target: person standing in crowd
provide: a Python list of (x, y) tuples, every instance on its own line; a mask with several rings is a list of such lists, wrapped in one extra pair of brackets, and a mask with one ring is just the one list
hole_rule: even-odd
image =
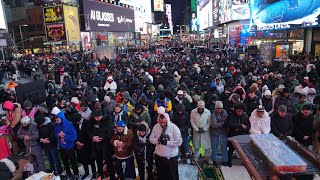
[[(18, 103), (13, 103), (9, 101), (5, 101), (3, 104), (3, 108), (6, 112), (6, 119), (7, 123), (5, 124), (9, 124), (13, 132), (13, 135), (16, 137), (21, 124), (20, 122), (22, 113), (22, 109), (20, 104)], [(25, 152), (25, 147), (23, 142), (24, 141), (18, 138), (16, 140), (17, 145), (18, 144), (19, 150), (20, 152), (16, 154), (20, 154), (20, 155)]]
[(41, 171), (45, 171), (45, 164), (43, 158), (42, 150), (41, 146), (39, 142), (39, 132), (36, 124), (32, 122), (30, 117), (26, 116), (27, 117), (23, 117), (20, 121), (21, 125), (17, 133), (18, 138), (23, 140), (24, 144), (25, 144), (28, 156), (29, 161), (33, 166), (34, 170), (32, 172), (37, 173)]
[(131, 111), (129, 119), (129, 128), (133, 130), (134, 134), (137, 132), (138, 127), (141, 122), (145, 122), (149, 125), (147, 126), (151, 126), (151, 119), (148, 108), (143, 106), (141, 103), (136, 103), (134, 108)]
[(90, 119), (92, 112), (92, 111), (88, 106), (88, 105), (85, 101), (81, 103), (81, 111), (80, 109), (79, 113), (84, 119), (88, 121)]
[(157, 170), (157, 175), (158, 179), (175, 180), (179, 180), (178, 169), (178, 161), (177, 156), (179, 152), (179, 148), (182, 143), (182, 139), (180, 131), (178, 127), (170, 121), (170, 118), (166, 111), (164, 107), (160, 106), (158, 109), (157, 124), (153, 128), (150, 137), (150, 142), (155, 145), (155, 159)]
[[(228, 133), (228, 137), (232, 137), (234, 136), (248, 134), (249, 131), (251, 127), (247, 113), (244, 111), (246, 107), (245, 106), (243, 103), (235, 103), (233, 107), (234, 110), (229, 114), (228, 119), (228, 129), (229, 129)], [(230, 141), (228, 143), (228, 149), (229, 147), (228, 154), (228, 164), (230, 168), (232, 165), (232, 159), (235, 149)]]
[(86, 179), (89, 175), (89, 165), (90, 165), (92, 170), (92, 174), (95, 174), (96, 170), (96, 168), (90, 155), (91, 153), (91, 140), (87, 133), (89, 125), (89, 121), (85, 120), (79, 113), (73, 115), (73, 123), (77, 133), (76, 149), (77, 155), (77, 161), (83, 165), (85, 174), (80, 178), (82, 179)]
[(133, 133), (129, 128), (128, 130), (127, 126), (124, 121), (118, 121), (116, 124), (116, 128), (115, 132), (111, 138), (109, 142), (114, 146), (113, 150), (114, 150), (116, 160), (116, 164), (117, 174), (119, 175), (120, 179), (120, 180), (129, 179), (135, 179), (136, 176), (134, 162), (133, 145), (133, 141), (134, 137)]
[[(190, 139), (189, 138), (190, 119), (190, 114), (185, 110), (185, 106), (182, 104), (178, 104), (174, 110), (173, 112), (172, 121), (180, 130), (182, 137), (183, 141), (182, 145), (183, 145), (184, 154), (186, 159), (187, 164), (191, 164), (191, 154), (189, 146)], [(180, 152), (178, 157), (180, 158)]]
[(312, 143), (313, 123), (314, 117), (312, 113), (312, 105), (308, 104), (302, 107), (301, 111), (295, 114), (292, 118), (292, 119), (294, 126), (294, 131), (293, 131), (295, 139), (300, 143), (306, 146), (307, 147), (311, 145)]
[(271, 117), (271, 132), (277, 137), (281, 139), (284, 138), (288, 136), (292, 136), (294, 128), (293, 126), (292, 117), (290, 117), (287, 113), (287, 107), (283, 105), (280, 105), (276, 113), (274, 113)]
[(271, 122), (270, 117), (262, 105), (259, 105), (251, 114), (250, 118), (249, 119), (251, 126), (250, 131), (249, 129), (250, 134), (269, 134), (271, 130)]
[(261, 100), (261, 103), (260, 103), (264, 108), (265, 106), (265, 109), (270, 116), (274, 111), (273, 108), (273, 100), (274, 100), (271, 95), (272, 95), (270, 90), (265, 90), (265, 91)]
[(122, 105), (118, 103), (115, 106), (113, 111), (111, 115), (111, 119), (113, 120), (114, 124), (115, 125), (117, 121), (123, 120), (121, 121), (123, 121), (127, 124), (129, 121), (129, 117), (128, 113), (123, 111), (122, 109)]
[(24, 117), (28, 116), (32, 118), (33, 120), (35, 117), (36, 111), (37, 111), (36, 107), (33, 107), (33, 105), (31, 101), (30, 100), (26, 100), (24, 103), (24, 108), (22, 112), (22, 117)]
[[(76, 154), (75, 149), (75, 144), (77, 139), (77, 135), (76, 130), (70, 121), (68, 121), (65, 117), (64, 112), (59, 109), (56, 107), (54, 107), (51, 112), (54, 116), (55, 121), (54, 126), (54, 133), (57, 140), (58, 141), (60, 156), (63, 162), (64, 168), (67, 174), (66, 178), (70, 178), (77, 179), (79, 178), (79, 170), (78, 170)], [(70, 162), (72, 167), (73, 173), (73, 177), (70, 169), (69, 162)]]
[(159, 98), (157, 98), (154, 104), (154, 111), (157, 112), (158, 112), (158, 108), (162, 106), (163, 107), (165, 108), (166, 113), (169, 113), (169, 115), (172, 110), (172, 104), (171, 100), (166, 97), (164, 93), (163, 93), (161, 94), (160, 94)]
[(49, 162), (50, 166), (50, 172), (55, 172), (55, 174), (60, 175), (62, 174), (62, 169), (60, 159), (59, 157), (57, 143), (54, 132), (54, 128), (53, 124), (50, 119), (51, 118), (40, 115), (35, 120), (38, 126), (39, 130), (39, 136), (41, 145), (44, 152)]
[(113, 110), (116, 104), (115, 100), (111, 99), (110, 96), (106, 96), (108, 95), (104, 96), (104, 99), (101, 104), (102, 106), (102, 107), (104, 114), (111, 113), (112, 113)]
[(107, 80), (104, 86), (104, 91), (105, 89), (107, 96), (110, 92), (111, 93), (115, 94), (117, 90), (117, 84), (113, 79), (112, 75), (108, 75)]
[(247, 93), (247, 97), (243, 102), (247, 107), (247, 113), (250, 114), (253, 112), (260, 103), (259, 104), (259, 99), (256, 95), (254, 91), (250, 88), (248, 92)]
[(178, 106), (176, 105), (183, 104), (187, 112), (191, 112), (192, 108), (191, 110), (191, 104), (188, 99), (184, 96), (184, 94), (182, 90), (178, 90), (177, 95), (174, 99), (174, 105), (173, 105), (175, 109)]
[(205, 108), (205, 102), (203, 101), (199, 101), (198, 103), (198, 107), (192, 110), (190, 116), (190, 122), (193, 129), (193, 144), (195, 153), (194, 157), (195, 161), (198, 161), (199, 151), (200, 147), (204, 148), (207, 162), (209, 165), (213, 165), (213, 163), (211, 159), (211, 142), (210, 131), (211, 122), (210, 120), (211, 114), (209, 110)]
[(222, 154), (222, 163), (223, 167), (228, 165), (228, 153), (227, 149), (228, 139), (228, 128), (227, 130), (228, 123), (227, 121), (228, 115), (227, 111), (223, 109), (223, 105), (222, 101), (216, 101), (215, 105), (215, 109), (211, 116), (211, 130), (212, 150), (212, 155), (213, 165), (217, 165), (217, 154), (219, 143), (221, 148)]
[(88, 137), (91, 141), (91, 153), (90, 155), (92, 159), (96, 162), (98, 168), (98, 176), (95, 172), (93, 172), (93, 178), (98, 178), (96, 177), (99, 176), (103, 179), (104, 178), (103, 167), (103, 161), (105, 158), (110, 176), (110, 180), (114, 180), (115, 178), (113, 171), (113, 165), (111, 161), (111, 158), (112, 154), (110, 148), (111, 147), (108, 143), (112, 135), (113, 131), (114, 124), (108, 115), (103, 115), (103, 112), (100, 110), (94, 110), (93, 115), (90, 120), (89, 123), (87, 131)]
[(289, 115), (292, 115), (291, 116), (295, 114), (295, 105), (293, 100), (291, 96), (290, 97), (290, 92), (288, 88), (284, 88), (280, 95), (275, 98), (274, 105), (273, 105), (275, 110), (277, 110), (280, 105), (285, 105), (287, 108), (287, 112), (288, 110)]
[(147, 178), (148, 180), (152, 180), (154, 179), (152, 169), (153, 171), (153, 153), (155, 148), (153, 144), (151, 144), (149, 138), (151, 134), (151, 130), (150, 130), (148, 125), (146, 122), (142, 122), (138, 127), (138, 130), (134, 138), (133, 146), (137, 163), (138, 165), (139, 176), (140, 180), (146, 180), (145, 170), (145, 166), (147, 165), (146, 169), (148, 174)]

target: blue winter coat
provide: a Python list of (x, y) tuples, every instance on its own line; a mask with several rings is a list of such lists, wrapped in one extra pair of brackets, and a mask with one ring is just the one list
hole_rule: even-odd
[[(61, 111), (61, 112), (56, 115), (61, 119), (62, 123), (60, 124), (54, 123), (54, 134), (58, 141), (59, 147), (63, 149), (68, 150), (74, 147), (77, 139), (77, 135), (76, 130), (72, 123), (70, 122), (66, 119), (65, 118), (64, 112)], [(59, 134), (62, 130), (65, 135), (64, 139), (65, 143), (63, 144), (62, 144), (60, 139)]]

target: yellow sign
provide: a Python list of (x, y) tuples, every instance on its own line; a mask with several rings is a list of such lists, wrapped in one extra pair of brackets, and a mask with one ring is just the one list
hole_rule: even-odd
[(45, 20), (46, 23), (51, 23), (62, 22), (63, 20), (63, 16), (62, 12), (63, 14), (62, 6), (56, 6), (54, 7), (48, 7), (44, 8), (44, 12)]
[(67, 41), (70, 42), (80, 41), (80, 27), (79, 22), (78, 9), (77, 7), (69, 6), (64, 6), (63, 8), (64, 12), (65, 28), (66, 29)]

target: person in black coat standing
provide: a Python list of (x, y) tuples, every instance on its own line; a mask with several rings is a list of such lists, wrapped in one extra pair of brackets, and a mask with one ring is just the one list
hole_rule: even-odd
[(152, 180), (154, 175), (153, 174), (152, 169), (153, 171), (153, 153), (155, 149), (154, 145), (150, 143), (149, 139), (151, 132), (150, 128), (146, 122), (142, 122), (138, 127), (138, 131), (137, 132), (134, 136), (133, 145), (134, 150), (136, 159), (138, 166), (139, 176), (140, 180), (146, 180), (145, 177), (145, 165), (147, 162), (147, 169), (146, 167), (147, 173), (148, 175), (147, 180)]
[(314, 117), (312, 113), (312, 105), (308, 104), (307, 104), (303, 106), (301, 111), (294, 115), (292, 118), (294, 125), (294, 135), (296, 140), (300, 143), (308, 147), (308, 146), (312, 144), (312, 140), (313, 124)]
[(287, 107), (284, 105), (280, 105), (277, 112), (271, 116), (271, 131), (276, 137), (280, 138), (284, 138), (287, 136), (292, 136), (292, 135), (294, 128), (293, 124), (292, 119), (287, 113)]
[(54, 132), (54, 128), (53, 123), (52, 123), (50, 118), (42, 116), (38, 116), (34, 121), (38, 124), (39, 132), (40, 143), (45, 154), (49, 162), (50, 166), (50, 172), (54, 172), (58, 175), (62, 175), (62, 169), (61, 162), (59, 157), (57, 145), (57, 141)]
[(96, 161), (98, 169), (98, 173), (102, 180), (104, 178), (103, 169), (103, 160), (106, 159), (106, 161), (111, 180), (115, 179), (113, 168), (112, 159), (112, 146), (108, 143), (113, 133), (114, 124), (110, 117), (102, 114), (104, 113), (100, 110), (95, 110), (92, 115), (91, 119), (90, 119), (88, 128), (87, 133), (90, 140), (92, 141), (91, 146), (91, 158), (95, 161)]
[[(190, 127), (190, 113), (189, 113), (185, 110), (185, 106), (182, 104), (178, 104), (175, 109), (173, 114), (172, 121), (180, 130), (182, 136), (183, 142), (183, 146), (187, 162), (189, 165), (191, 162), (190, 157), (189, 142), (190, 142), (188, 130)], [(179, 156), (180, 159), (180, 153), (178, 156)]]
[(75, 127), (77, 134), (78, 140), (77, 138), (76, 145), (76, 149), (78, 162), (82, 164), (84, 168), (85, 173), (82, 177), (81, 179), (85, 179), (89, 174), (89, 165), (91, 165), (92, 172), (93, 176), (96, 172), (96, 168), (94, 163), (89, 154), (91, 154), (91, 144), (92, 142), (88, 135), (87, 130), (88, 130), (89, 122), (82, 117), (79, 113), (73, 115), (73, 121), (72, 121)]
[[(228, 129), (229, 129), (228, 133), (228, 137), (232, 137), (234, 136), (247, 134), (251, 127), (251, 125), (249, 121), (249, 118), (246, 112), (245, 111), (246, 107), (245, 104), (241, 103), (236, 103), (233, 108), (235, 109), (229, 114), (227, 122), (228, 122)], [(229, 150), (228, 151), (228, 164), (231, 168), (232, 164), (232, 159), (233, 153), (235, 149), (230, 141), (228, 143)]]

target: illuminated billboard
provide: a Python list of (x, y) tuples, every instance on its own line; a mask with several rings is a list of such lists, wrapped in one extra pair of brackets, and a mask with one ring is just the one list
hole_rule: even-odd
[(191, 33), (195, 33), (199, 31), (199, 21), (197, 17), (195, 12), (193, 12), (191, 16), (190, 25), (190, 29)]
[(7, 29), (7, 24), (6, 26), (7, 22), (6, 24), (5, 13), (3, 8), (3, 4), (2, 0), (0, 0), (0, 29)]
[(81, 32), (81, 39), (82, 47), (85, 49), (90, 49), (91, 47), (91, 42), (90, 33), (88, 32)]
[(63, 7), (64, 11), (64, 14), (65, 24), (67, 39), (69, 42), (76, 41), (80, 41), (80, 28), (79, 23), (78, 8), (73, 6), (65, 6)]
[[(241, 20), (249, 19), (250, 17), (249, 3), (248, 0), (224, 0), (218, 1), (220, 0), (213, 0), (219, 2), (214, 3), (214, 8), (219, 7), (219, 9), (218, 14), (220, 15), (220, 19), (219, 19), (221, 23), (225, 23), (230, 21)], [(218, 11), (216, 10), (214, 9), (214, 11)]]
[(200, 31), (205, 29), (209, 27), (212, 27), (213, 17), (212, 5), (212, 1), (210, 1), (207, 5), (202, 8), (202, 10), (200, 10), (200, 6), (198, 6), (198, 17), (202, 17), (197, 19), (200, 21), (199, 22), (199, 29)]
[(135, 19), (135, 32), (140, 32), (142, 34), (147, 34), (147, 31), (146, 26), (144, 13), (143, 13), (139, 11), (135, 11), (134, 13)]
[(58, 23), (60, 24), (52, 24), (46, 25), (46, 26), (48, 41), (61, 41), (66, 40), (66, 35), (64, 25), (63, 23)]
[(164, 4), (163, 0), (154, 0), (154, 11), (159, 11), (163, 12), (164, 10)]
[(252, 18), (253, 23), (257, 25), (257, 30), (282, 29), (292, 28), (299, 27), (304, 27), (317, 26), (319, 25), (320, 5), (320, 0), (289, 0), (275, 1), (271, 2), (263, 0), (250, 0), (250, 11)]
[(211, 0), (199, 0), (199, 6), (198, 4), (199, 7), (200, 12)]
[(63, 7), (61, 6), (54, 6), (52, 7), (47, 7), (43, 8), (44, 12), (45, 23), (53, 23), (62, 22), (64, 20), (63, 11)]
[(166, 4), (166, 16), (168, 20), (169, 28), (169, 29), (173, 28), (172, 18), (171, 5), (172, 4)]
[(133, 9), (121, 7), (109, 4), (104, 2), (100, 2), (88, 0), (84, 0), (84, 4), (83, 6), (84, 10), (84, 14), (89, 15), (89, 22), (91, 30), (95, 32), (125, 32), (134, 31), (135, 29), (134, 14), (134, 10)]

